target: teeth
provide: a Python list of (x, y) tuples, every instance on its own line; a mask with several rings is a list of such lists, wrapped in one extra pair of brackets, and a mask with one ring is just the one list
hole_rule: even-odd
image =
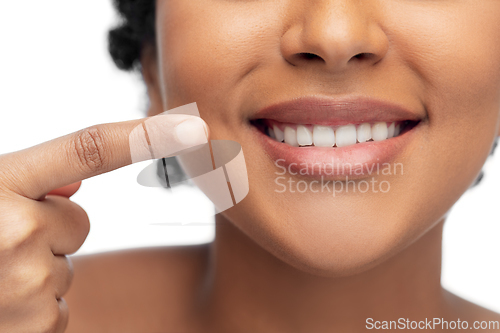
[(398, 136), (400, 133), (400, 124), (397, 124), (395, 127), (395, 131), (394, 136)]
[(313, 138), (314, 144), (315, 146), (324, 147), (333, 147), (335, 144), (335, 135), (334, 131), (331, 127), (325, 126), (316, 125), (313, 129)]
[(355, 125), (345, 125), (347, 126), (342, 126), (337, 129), (336, 134), (336, 143), (337, 147), (342, 147), (351, 145), (356, 144), (357, 136), (356, 128)]
[(297, 141), (300, 146), (303, 146), (312, 145), (313, 141), (312, 134), (310, 130), (306, 127), (302, 125), (298, 125), (297, 128)]
[(295, 129), (294, 129), (290, 127), (286, 126), (284, 132), (284, 139), (285, 143), (289, 144), (289, 145), (298, 147), (299, 145), (297, 139), (297, 135)]
[(393, 121), (393, 124), (392, 122), (388, 128), (388, 138), (391, 138), (395, 136), (395, 124)]
[(372, 135), (371, 126), (369, 123), (364, 123), (360, 125), (357, 130), (357, 138), (358, 142), (365, 142), (371, 139), (372, 139)]
[(295, 147), (305, 146), (332, 147), (343, 147), (365, 142), (370, 141), (381, 141), (398, 136), (401, 132), (402, 123), (392, 123), (378, 122), (372, 125), (369, 123), (363, 123), (359, 125), (351, 124), (339, 127), (334, 130), (334, 127), (319, 125), (314, 125), (311, 132), (311, 125), (298, 125), (296, 127), (284, 126), (284, 132), (276, 125), (266, 128), (270, 137), (280, 142), (284, 142)]
[(275, 125), (274, 124), (273, 128), (275, 136), (277, 141), (282, 142), (284, 141), (284, 134), (282, 130), (280, 129)]
[(375, 123), (372, 127), (372, 137), (374, 141), (380, 141), (384, 140), (388, 138), (388, 130), (387, 123), (383, 122), (377, 122), (379, 123)]
[(271, 138), (276, 139), (275, 133), (273, 129), (269, 128), (268, 127), (269, 135)]

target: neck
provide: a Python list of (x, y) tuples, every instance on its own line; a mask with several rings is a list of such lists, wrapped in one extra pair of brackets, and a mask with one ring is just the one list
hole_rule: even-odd
[(423, 236), (401, 252), (372, 269), (349, 277), (331, 278), (319, 277), (300, 271), (278, 259), (250, 239), (231, 223), (219, 214), (217, 218), (216, 239), (211, 245), (210, 264), (203, 304), (211, 327), (217, 327), (219, 332), (232, 331), (251, 331), (255, 332), (296, 331), (321, 332), (328, 331), (352, 332), (365, 330), (368, 317), (380, 321), (406, 318), (413, 320), (446, 316), (446, 297), (440, 283), (441, 269), (441, 248), (443, 220)]

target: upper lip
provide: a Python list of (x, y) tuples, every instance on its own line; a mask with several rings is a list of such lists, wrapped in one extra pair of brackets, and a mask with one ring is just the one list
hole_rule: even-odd
[(252, 118), (257, 119), (266, 119), (273, 120), (284, 123), (305, 124), (310, 124), (330, 126), (361, 123), (386, 122), (407, 121), (418, 121), (422, 119), (421, 115), (402, 106), (392, 102), (384, 101), (364, 96), (354, 96), (337, 98), (326, 96), (306, 96), (270, 105), (259, 110)]

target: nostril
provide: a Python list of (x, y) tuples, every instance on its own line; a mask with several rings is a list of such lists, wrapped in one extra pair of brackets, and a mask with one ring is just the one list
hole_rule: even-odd
[(299, 53), (298, 55), (303, 58), (309, 60), (309, 59), (313, 59), (320, 58), (320, 57), (314, 54), (310, 53)]
[(356, 59), (362, 60), (370, 57), (370, 53), (362, 53), (355, 55), (354, 58), (358, 58)]

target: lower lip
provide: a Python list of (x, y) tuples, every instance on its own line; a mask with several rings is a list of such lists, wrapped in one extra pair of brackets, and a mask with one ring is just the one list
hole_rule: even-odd
[[(411, 140), (420, 124), (416, 124), (412, 129), (392, 138), (381, 141), (372, 141), (339, 148), (319, 147), (295, 147), (272, 139), (252, 125), (252, 130), (268, 155), (275, 165), (281, 169), (285, 168), (290, 174), (306, 178), (319, 178), (335, 180), (356, 179), (362, 179), (377, 173), (389, 164), (394, 162)], [(395, 166), (390, 165), (391, 169)]]

